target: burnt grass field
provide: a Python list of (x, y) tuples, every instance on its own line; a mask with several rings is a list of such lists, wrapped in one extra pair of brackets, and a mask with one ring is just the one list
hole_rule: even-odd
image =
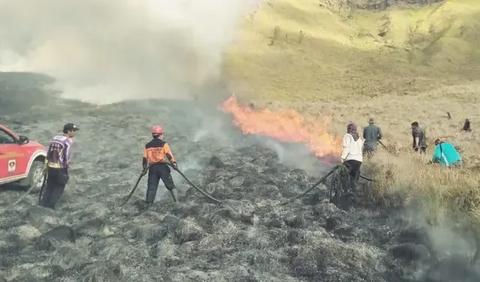
[[(124, 102), (100, 107), (47, 95), (37, 88), (46, 78), (34, 74), (0, 74), (1, 123), (46, 145), (66, 122), (74, 122), (80, 127), (69, 184), (55, 211), (38, 206), (38, 194), (29, 195), (17, 205), (7, 208), (24, 193), (18, 189), (4, 188), (0, 193), (0, 281), (180, 281), (272, 281), (365, 282), (397, 281), (462, 282), (479, 281), (478, 267), (469, 265), (465, 250), (472, 250), (469, 240), (447, 233), (442, 237), (443, 247), (432, 236), (433, 232), (416, 224), (402, 211), (374, 211), (356, 207), (348, 211), (340, 210), (328, 201), (327, 187), (321, 186), (302, 199), (283, 205), (279, 204), (305, 191), (327, 170), (318, 161), (302, 157), (279, 154), (287, 145), (272, 146), (255, 136), (242, 136), (232, 124), (228, 115), (199, 103), (157, 100)], [(171, 171), (179, 191), (179, 202), (175, 204), (161, 183), (154, 206), (147, 210), (143, 204), (146, 188), (146, 176), (135, 193), (123, 209), (118, 206), (125, 200), (140, 172), (143, 145), (150, 139), (149, 129), (155, 124), (161, 124), (165, 130), (165, 140), (169, 142), (182, 170), (193, 183), (225, 202), (221, 205), (209, 201), (185, 182), (176, 172)]]

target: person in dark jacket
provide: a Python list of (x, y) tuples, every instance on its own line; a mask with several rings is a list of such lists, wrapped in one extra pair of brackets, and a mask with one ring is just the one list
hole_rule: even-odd
[(146, 197), (146, 203), (150, 206), (152, 205), (155, 199), (160, 179), (161, 179), (165, 186), (170, 192), (175, 203), (177, 200), (176, 188), (172, 178), (170, 167), (166, 164), (168, 160), (172, 164), (174, 168), (177, 168), (177, 163), (169, 146), (166, 142), (162, 140), (163, 134), (164, 132), (161, 126), (158, 125), (153, 127), (151, 132), (153, 139), (145, 145), (142, 164), (143, 164), (143, 175), (148, 174), (148, 183)]
[(374, 119), (370, 117), (369, 121), (369, 125), (363, 129), (363, 137), (365, 141), (364, 142), (363, 153), (366, 154), (372, 154), (376, 151), (378, 144), (379, 140), (383, 139), (382, 138), (382, 132), (380, 127), (376, 125)]
[(415, 152), (426, 153), (427, 144), (426, 143), (426, 137), (423, 129), (421, 129), (418, 122), (415, 122), (411, 123), (411, 124), (413, 143), (413, 148)]
[(40, 205), (49, 208), (54, 209), (57, 202), (61, 197), (68, 182), (69, 178), (68, 170), (72, 157), (73, 150), (72, 149), (75, 132), (80, 129), (72, 123), (68, 123), (64, 125), (63, 131), (63, 135), (58, 135), (53, 138), (49, 146), (45, 162), (46, 166), (47, 180), (45, 190), (41, 196), (40, 201)]

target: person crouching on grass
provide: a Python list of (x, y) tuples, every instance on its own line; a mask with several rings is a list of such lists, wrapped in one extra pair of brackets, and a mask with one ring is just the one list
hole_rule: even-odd
[(461, 156), (452, 144), (444, 141), (438, 138), (435, 141), (435, 147), (434, 152), (431, 163), (439, 163), (441, 167), (462, 166), (462, 160)]

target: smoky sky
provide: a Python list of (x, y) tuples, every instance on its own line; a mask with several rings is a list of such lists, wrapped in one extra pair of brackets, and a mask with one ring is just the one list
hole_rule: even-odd
[(219, 78), (221, 74), (224, 50), (236, 38), (240, 22), (259, 1), (252, 0), (83, 0), (0, 0), (0, 71), (17, 71), (38, 72), (47, 74), (57, 79), (57, 85), (65, 97), (98, 103), (107, 103), (130, 99), (147, 98), (172, 98), (185, 99), (193, 96), (196, 89), (204, 84)]

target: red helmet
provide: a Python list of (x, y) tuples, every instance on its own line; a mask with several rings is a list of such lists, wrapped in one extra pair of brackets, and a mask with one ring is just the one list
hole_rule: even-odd
[(153, 126), (151, 132), (153, 134), (163, 134), (163, 128), (161, 126), (157, 125), (155, 126)]

